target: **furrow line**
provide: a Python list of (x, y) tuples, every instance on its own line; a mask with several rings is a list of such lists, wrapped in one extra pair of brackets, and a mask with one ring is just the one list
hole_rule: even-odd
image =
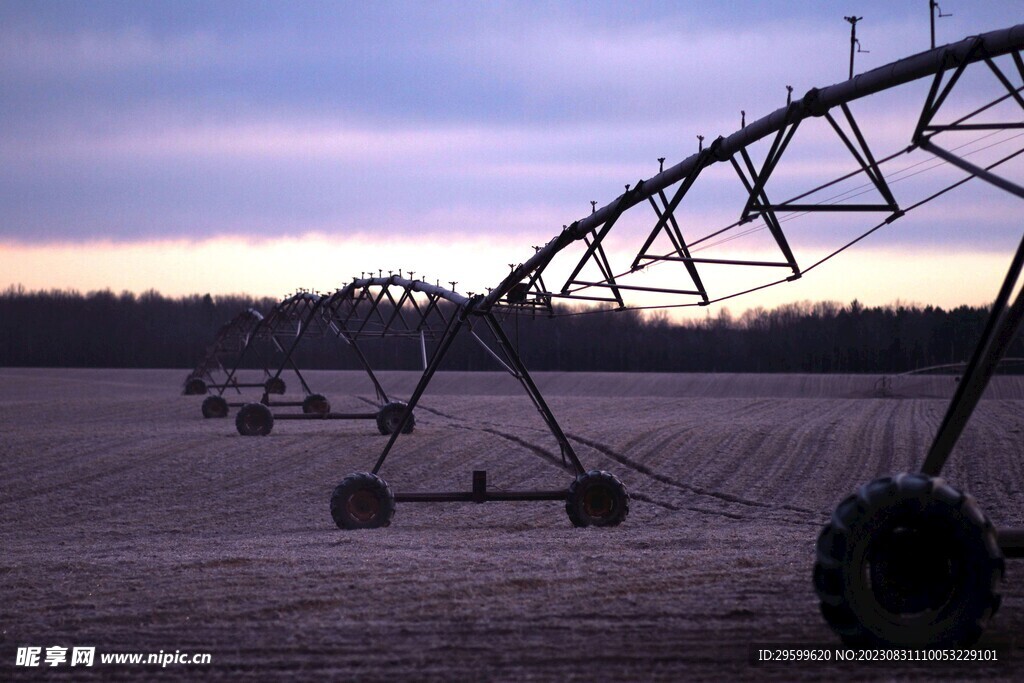
[[(655, 480), (673, 487), (695, 494), (713, 498), (724, 502), (776, 511), (785, 509), (789, 511), (820, 516), (819, 512), (793, 506), (777, 506), (765, 502), (752, 500), (719, 491), (712, 490), (679, 481), (673, 478), (655, 471), (625, 456), (618, 453), (601, 443), (572, 434), (566, 433), (567, 437), (593, 448), (619, 463)], [(811, 524), (816, 527), (820, 525), (817, 522), (790, 520), (794, 523)]]

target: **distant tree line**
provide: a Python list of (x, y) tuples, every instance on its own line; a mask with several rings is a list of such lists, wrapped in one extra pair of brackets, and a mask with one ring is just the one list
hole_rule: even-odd
[[(588, 314), (585, 309), (555, 309), (561, 316), (509, 316), (504, 326), (531, 370), (709, 372), (894, 373), (967, 359), (980, 335), (988, 313), (987, 308), (963, 306), (953, 309), (899, 305), (864, 307), (855, 300), (847, 306), (829, 302), (788, 304), (769, 311), (759, 307), (734, 318), (724, 307), (700, 321), (673, 322), (665, 312), (649, 315), (628, 311)], [(29, 292), (14, 286), (0, 294), (0, 366), (97, 367), (194, 367), (211, 343), (218, 328), (248, 306), (265, 312), (276, 302), (244, 296), (189, 296), (171, 299), (151, 290), (139, 296), (131, 293), (47, 291)], [(376, 369), (418, 369), (422, 364), (418, 340), (386, 340), (361, 343), (367, 357)], [(295, 357), (301, 368), (358, 368), (353, 353), (334, 339), (304, 342)], [(461, 335), (444, 366), (453, 370), (489, 370), (498, 367), (471, 335)], [(1008, 355), (1024, 358), (1024, 341), (1019, 334)], [(252, 367), (258, 359), (250, 354), (245, 365)]]

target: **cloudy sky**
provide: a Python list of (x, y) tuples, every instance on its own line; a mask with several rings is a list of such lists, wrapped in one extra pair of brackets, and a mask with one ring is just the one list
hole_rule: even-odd
[[(850, 13), (861, 15), (856, 71), (864, 71), (929, 47), (927, 0), (832, 2), (348, 2), (0, 2), (0, 287), (155, 290), (173, 294), (243, 292), (281, 296), (299, 287), (330, 290), (362, 271), (403, 268), (480, 292), (569, 222), (614, 199), (626, 184), (657, 173), (658, 156), (675, 163), (696, 151), (698, 133), (709, 140), (736, 131), (743, 109), (749, 122), (784, 105), (788, 84), (796, 95), (847, 78)], [(978, 304), (990, 299), (1021, 231), (1017, 204), (974, 181), (955, 196), (929, 205), (799, 282), (729, 305), (734, 309), (805, 299)], [(906, 147), (927, 83), (853, 105), (878, 156)], [(853, 168), (836, 141), (810, 125), (795, 138), (792, 160), (779, 170), (779, 197)], [(1020, 2), (946, 0), (938, 27), (938, 44), (1024, 21)], [(734, 219), (743, 203), (728, 195), (736, 180), (725, 175), (702, 184), (686, 217), (695, 234)], [(861, 223), (793, 221), (792, 242), (801, 262), (810, 262), (878, 219), (861, 216)], [(913, 176), (895, 193), (903, 204), (958, 177), (947, 168), (929, 169), (924, 156), (909, 156), (886, 167), (886, 174)], [(1023, 146), (1009, 135), (978, 140), (954, 140), (985, 160)], [(1000, 92), (980, 77), (962, 89), (979, 104)], [(727, 274), (715, 281), (721, 293), (766, 274)], [(610, 246), (625, 255), (643, 227), (638, 224)], [(773, 248), (762, 241), (724, 246), (751, 255)]]

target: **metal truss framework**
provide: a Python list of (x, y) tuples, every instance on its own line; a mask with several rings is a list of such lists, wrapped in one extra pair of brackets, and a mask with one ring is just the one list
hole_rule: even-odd
[[(942, 141), (957, 132), (1024, 130), (1024, 25), (1017, 25), (918, 54), (823, 89), (812, 89), (802, 98), (714, 142), (678, 164), (642, 180), (608, 204), (563, 229), (485, 294), (467, 296), (402, 273), (357, 278), (330, 296), (298, 295), (280, 303), (264, 320), (254, 311), (245, 312), (219, 331), (217, 340), (189, 380), (226, 375), (218, 390), (245, 386), (234, 380), (241, 358), (257, 339), (270, 343), (272, 357), (282, 359), (274, 371), (264, 362), (268, 386), (291, 368), (308, 394), (309, 388), (292, 359), (302, 338), (331, 335), (352, 349), (373, 384), (380, 410), (375, 413), (279, 415), (278, 419), (375, 419), (388, 439), (370, 472), (347, 476), (331, 495), (331, 514), (340, 528), (359, 528), (389, 524), (394, 502), (563, 500), (573, 524), (618, 525), (628, 512), (628, 493), (610, 473), (586, 470), (501, 324), (507, 316), (541, 311), (554, 314), (554, 300), (574, 300), (613, 305), (609, 310), (628, 308), (633, 295), (650, 294), (692, 297), (692, 303), (670, 305), (702, 306), (798, 278), (874, 232), (974, 178), (1024, 200), (1024, 187), (995, 170), (1024, 153), (1024, 147), (982, 167)], [(1024, 322), (1024, 241), (1022, 237), (983, 332), (918, 473), (875, 480), (841, 503), (819, 538), (814, 578), (825, 618), (844, 639), (852, 634), (894, 644), (916, 643), (921, 638), (971, 640), (996, 609), (1004, 558), (1024, 558), (1024, 529), (994, 529), (979, 508), (938, 479), (995, 370)], [(562, 466), (575, 480), (566, 490), (488, 492), (485, 471), (474, 472), (472, 492), (395, 492), (378, 476), (401, 434), (411, 431), (417, 406), (459, 335), (468, 333), (523, 389), (560, 448)], [(942, 600), (958, 601), (954, 616), (931, 606), (885, 603), (886, 596), (863, 597), (872, 590), (874, 566), (852, 558), (848, 537), (855, 522), (870, 528), (882, 522), (871, 514), (898, 515), (891, 532), (934, 533), (934, 511), (953, 500), (951, 523), (973, 526), (953, 537), (892, 538), (928, 559), (939, 553), (939, 569), (970, 562), (979, 588), (958, 587)], [(822, 118), (855, 164), (855, 171), (778, 202), (771, 181), (805, 119)], [(926, 77), (932, 80), (907, 147), (883, 159), (876, 155), (849, 105), (856, 100)], [(811, 265), (801, 265), (786, 235), (781, 214), (874, 214), (882, 220), (864, 233)], [(727, 163), (743, 192), (736, 222), (703, 235), (692, 236), (678, 213), (688, 197), (701, 190), (700, 178), (714, 165)], [(369, 339), (417, 340), (424, 369), (407, 403), (390, 401), (360, 346)], [(883, 163), (917, 149), (962, 171), (965, 177), (920, 200), (901, 204), (882, 170)], [(747, 224), (763, 224), (780, 256), (774, 259), (706, 258), (696, 255), (711, 240)], [(719, 297), (709, 291), (704, 265), (781, 269), (785, 274), (775, 282)], [(944, 121), (941, 117), (968, 68), (990, 73), (999, 92), (969, 113)], [(615, 268), (607, 240), (626, 213), (637, 208), (654, 216), (625, 267)], [(875, 199), (860, 203), (814, 202), (811, 195), (862, 173)], [(653, 264), (680, 263), (686, 278), (678, 287), (637, 284), (630, 278)], [(548, 287), (553, 259), (574, 245), (582, 250), (557, 290)], [(931, 584), (933, 567), (915, 568), (897, 580)], [(972, 549), (961, 543), (962, 556), (946, 558), (945, 542), (958, 542), (977, 531)], [(980, 116), (1006, 101), (1015, 114), (997, 122)], [(927, 494), (928, 518), (908, 517), (902, 499), (918, 510)], [(228, 371), (220, 356), (242, 344), (234, 366)], [(266, 392), (258, 407), (273, 421)], [(899, 621), (873, 616), (878, 606)], [(767, 149), (757, 161), (754, 146)], [(911, 590), (899, 599), (921, 598)]]
[[(487, 294), (469, 297), (420, 281), (399, 276), (357, 279), (331, 297), (330, 322), (350, 343), (363, 336), (420, 336), (425, 370), (408, 402), (410, 416), (457, 334), (466, 327), (503, 367), (521, 382), (559, 444), (564, 460), (578, 473), (584, 469), (501, 326), (496, 313), (550, 307), (552, 299), (570, 299), (613, 303), (622, 308), (627, 293), (641, 291), (697, 296), (701, 306), (713, 301), (698, 271), (702, 263), (787, 269), (786, 281), (801, 277), (809, 268), (800, 269), (777, 215), (781, 212), (858, 212), (883, 214), (882, 226), (892, 222), (923, 202), (902, 209), (883, 174), (879, 162), (849, 106), (852, 101), (924, 77), (934, 79), (910, 146), (928, 151), (966, 171), (969, 178), (979, 178), (1023, 197), (1019, 187), (940, 148), (931, 140), (935, 135), (952, 131), (1024, 128), (1023, 122), (973, 124), (972, 118), (1010, 97), (1024, 109), (1024, 64), (1020, 52), (1024, 45), (1024, 24), (971, 38), (901, 60), (827, 88), (810, 90), (804, 97), (726, 137), (720, 137), (705, 149), (651, 178), (639, 182), (610, 203), (566, 227)], [(688, 242), (675, 214), (706, 168), (721, 161), (730, 163), (747, 196), (733, 227), (762, 219), (781, 253), (778, 261), (704, 259), (693, 256), (690, 249), (722, 231)], [(804, 119), (822, 116), (857, 165), (858, 170), (822, 186), (826, 187), (859, 173), (865, 174), (879, 199), (868, 203), (819, 204), (800, 202), (817, 189), (777, 203), (769, 198), (769, 182)], [(966, 68), (977, 63), (992, 71), (1005, 91), (972, 113), (948, 124), (934, 124), (934, 119)], [(626, 210), (643, 205), (652, 207), (656, 221), (623, 275), (616, 275), (603, 243)], [(677, 289), (625, 285), (621, 280), (652, 262), (675, 261), (683, 264), (691, 281)], [(544, 286), (543, 274), (556, 255), (578, 241), (584, 252), (558, 292)], [(994, 57), (1010, 54), (1022, 84), (1014, 84), (993, 61)], [(768, 138), (771, 147), (758, 166), (747, 148)], [(380, 471), (401, 430), (393, 433), (372, 471)], [(595, 281), (579, 279), (584, 266), (592, 261), (603, 276)], [(664, 234), (673, 248), (667, 253), (651, 253), (657, 236)], [(427, 361), (426, 339), (437, 335), (437, 346)], [(437, 303), (442, 299), (454, 305), (454, 314), (446, 314)], [(488, 331), (492, 344), (485, 343), (472, 325)]]
[[(474, 307), (481, 297), (467, 297), (436, 284), (392, 274), (387, 277), (357, 278), (333, 294), (322, 298), (308, 307), (274, 377), (279, 376), (306, 335), (333, 335), (351, 348), (373, 384), (381, 411), (390, 405), (401, 406), (389, 440), (373, 471), (378, 472), (400, 433), (407, 433), (411, 426), (413, 410), (460, 331), (466, 330), (497, 364), (520, 383), (558, 442), (564, 463), (580, 474), (584, 470), (575, 452), (540, 393), (511, 341), (503, 330), (499, 315), (512, 309), (500, 305), (484, 313), (474, 313)], [(408, 404), (391, 401), (376, 376), (360, 346), (364, 339), (401, 338), (418, 341), (424, 372)], [(273, 415), (274, 419), (367, 419), (381, 416), (377, 413), (338, 413), (291, 415)]]
[(282, 351), (283, 359), (273, 377), (279, 377), (292, 362), (295, 351), (303, 339), (314, 337), (334, 337), (351, 350), (374, 387), (378, 411), (362, 413), (339, 413), (335, 412), (273, 415), (271, 419), (377, 419), (380, 426), (383, 411), (393, 404), (371, 366), (361, 347), (360, 340), (386, 337), (419, 339), (424, 359), (426, 355), (426, 339), (433, 338), (439, 325), (445, 325), (451, 313), (446, 313), (442, 304), (450, 294), (458, 306), (465, 298), (424, 282), (405, 280), (397, 277), (359, 279), (332, 294), (322, 296), (306, 307), (296, 325), (296, 332)]
[[(217, 390), (217, 395), (222, 396), (227, 389), (263, 388), (262, 403), (270, 405), (270, 394), (283, 394), (285, 390), (284, 381), (281, 377), (283, 367), (291, 369), (300, 383), (305, 396), (311, 396), (313, 392), (296, 364), (289, 357), (277, 362), (285, 353), (285, 345), (301, 331), (301, 325), (309, 310), (316, 306), (321, 296), (307, 292), (298, 292), (275, 304), (265, 317), (261, 318), (249, 332), (241, 349), (235, 357), (224, 382), (210, 387)], [(249, 357), (255, 357), (263, 372), (263, 382), (240, 382), (238, 376), (243, 364)], [(299, 406), (301, 402), (277, 402), (279, 406)], [(245, 403), (227, 404), (237, 407)]]
[[(921, 78), (935, 78), (909, 147), (896, 153), (901, 154), (920, 148), (965, 170), (973, 177), (982, 177), (975, 167), (951, 161), (956, 156), (930, 142), (936, 134), (957, 131), (1011, 130), (1024, 127), (1019, 121), (1000, 123), (975, 123), (972, 119), (1009, 98), (1024, 107), (1023, 84), (1014, 84), (993, 59), (1009, 54), (1018, 72), (1011, 77), (1022, 78), (1020, 49), (1024, 39), (1024, 24), (971, 38), (909, 57), (822, 89), (811, 89), (805, 96), (746, 126), (728, 137), (720, 137), (694, 155), (648, 179), (642, 179), (610, 203), (568, 226), (516, 268), (480, 303), (483, 310), (496, 304), (548, 306), (553, 298), (607, 303), (623, 309), (627, 293), (641, 292), (699, 298), (692, 305), (705, 305), (737, 294), (715, 298), (707, 291), (699, 267), (708, 264), (785, 269), (789, 274), (773, 284), (797, 279), (819, 263), (801, 268), (777, 215), (784, 212), (828, 214), (857, 212), (883, 215), (881, 225), (889, 224), (924, 202), (902, 208), (880, 168), (883, 161), (877, 158), (850, 107), (851, 102)], [(856, 164), (856, 170), (781, 202), (769, 199), (770, 179), (805, 119), (822, 117)], [(737, 222), (707, 234), (686, 236), (676, 212), (699, 186), (700, 175), (713, 165), (725, 162), (732, 167), (745, 194)], [(952, 123), (941, 125), (931, 122), (967, 67), (978, 63), (988, 68), (1000, 82), (1003, 92), (985, 105)], [(694, 256), (693, 249), (752, 221), (763, 221), (779, 252), (778, 260), (717, 259)], [(626, 212), (647, 205), (653, 212), (653, 226), (626, 266), (615, 270), (604, 247), (606, 239)], [(865, 203), (814, 203), (807, 200), (814, 193), (864, 173), (878, 200)], [(673, 287), (654, 287), (628, 284), (629, 277), (655, 263), (676, 262), (684, 265), (688, 281)], [(543, 287), (543, 276), (556, 256), (578, 241), (583, 252), (559, 290)], [(762, 140), (770, 143), (762, 163), (756, 164), (750, 149)], [(600, 277), (585, 279), (580, 276), (586, 266), (595, 266)], [(671, 246), (666, 252), (653, 249), (659, 236)], [(1008, 184), (997, 185), (1014, 193)]]
[[(233, 359), (241, 354), (250, 341), (253, 331), (264, 318), (257, 310), (249, 308), (237, 315), (219, 328), (212, 343), (208, 346), (202, 359), (186, 378), (184, 388), (184, 394), (205, 394), (211, 388), (229, 385), (230, 372), (225, 364), (233, 365)], [(269, 377), (269, 369), (265, 373)]]
[[(588, 474), (503, 329), (500, 316), (530, 310), (550, 310), (553, 299), (595, 301), (626, 307), (626, 296), (642, 292), (697, 297), (693, 305), (707, 305), (718, 300), (706, 289), (701, 264), (778, 268), (787, 272), (779, 282), (797, 279), (832, 256), (917, 207), (975, 178), (1024, 199), (1024, 188), (992, 170), (1023, 153), (1021, 149), (984, 168), (937, 144), (935, 137), (957, 131), (1024, 129), (1024, 121), (980, 122), (975, 117), (1010, 99), (1024, 111), (1024, 25), (1017, 25), (918, 54), (825, 88), (811, 90), (802, 98), (699, 150), (695, 155), (636, 184), (613, 201), (563, 229), (486, 294), (466, 296), (411, 277), (358, 278), (310, 309), (293, 346), (315, 323), (352, 345), (367, 337), (419, 338), (424, 370), (368, 477), (378, 475), (404, 428), (411, 423), (414, 410), (459, 333), (469, 332), (507, 372), (519, 381), (559, 445), (565, 468), (578, 478)], [(912, 205), (901, 206), (880, 168), (884, 160), (877, 157), (848, 105), (854, 101), (924, 77), (933, 81), (907, 150), (920, 149), (964, 171), (967, 177)], [(921, 469), (933, 477), (941, 471), (1000, 359), (1024, 319), (1024, 291), (1019, 292), (1024, 267), (1024, 241), (1020, 243), (981, 339)], [(769, 197), (772, 176), (804, 120), (822, 117), (856, 163), (857, 171), (780, 202)], [(881, 221), (861, 236), (809, 267), (800, 267), (777, 214), (792, 211), (821, 213), (858, 212), (880, 214)], [(687, 237), (676, 211), (698, 186), (700, 175), (714, 164), (728, 162), (745, 194), (736, 223), (696, 239)], [(763, 221), (779, 253), (778, 260), (711, 259), (694, 256), (694, 247), (724, 232), (753, 221)], [(967, 115), (945, 124), (935, 121), (967, 67), (987, 68), (1000, 84), (1001, 93)], [(604, 245), (625, 212), (641, 206), (653, 209), (654, 223), (626, 268), (617, 272)], [(393, 500), (418, 502), (448, 500), (568, 500), (573, 494), (564, 490), (487, 494), (485, 477), (475, 477), (473, 493), (398, 493)], [(824, 204), (805, 201), (809, 195), (862, 172), (879, 199), (861, 204)], [(681, 262), (689, 280), (678, 287), (653, 287), (629, 284), (628, 277), (652, 263)], [(543, 277), (556, 255), (579, 242), (584, 251), (558, 290), (548, 289)], [(1024, 531), (1000, 530), (998, 545), (1007, 557), (1024, 557)], [(761, 162), (756, 164), (749, 148), (764, 139), (770, 146)], [(993, 60), (1008, 55), (1016, 70), (1009, 76)], [(659, 253), (653, 247), (662, 235), (671, 248)], [(591, 263), (601, 275), (585, 279), (582, 272)], [(341, 509), (340, 518), (360, 512)]]

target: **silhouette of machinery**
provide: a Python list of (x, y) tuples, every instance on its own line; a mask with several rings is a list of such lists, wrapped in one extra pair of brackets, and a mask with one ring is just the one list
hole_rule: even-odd
[[(697, 153), (677, 163), (631, 185), (613, 201), (566, 226), (486, 294), (466, 295), (400, 274), (358, 278), (307, 310), (303, 332), (318, 323), (352, 345), (369, 336), (419, 338), (425, 368), (407, 403), (394, 403), (378, 392), (383, 408), (393, 406), (381, 431), (389, 436), (372, 470), (346, 476), (332, 493), (330, 509), (337, 526), (348, 529), (387, 526), (398, 502), (526, 500), (563, 500), (573, 525), (614, 526), (628, 514), (629, 497), (622, 483), (607, 471), (586, 470), (501, 325), (507, 316), (539, 311), (555, 314), (554, 301), (586, 301), (599, 306), (583, 314), (624, 309), (702, 306), (797, 279), (868, 236), (975, 178), (1023, 199), (1024, 187), (998, 173), (1024, 152), (1024, 146), (979, 166), (967, 159), (994, 134), (1004, 134), (1002, 145), (1022, 135), (1024, 102), (1024, 24), (922, 52), (806, 94), (748, 125), (744, 114), (741, 129), (704, 147), (702, 135)], [(999, 605), (1005, 558), (1024, 557), (1024, 530), (995, 529), (975, 501), (940, 478), (943, 467), (1024, 316), (1024, 294), (1020, 290), (1024, 239), (1013, 258), (984, 331), (919, 472), (875, 479), (841, 502), (818, 538), (813, 580), (826, 621), (847, 644), (926, 645), (968, 644), (976, 639)], [(485, 472), (475, 472), (472, 492), (395, 493), (379, 473), (400, 435), (411, 431), (416, 406), (459, 334), (471, 334), (503, 369), (519, 381), (557, 443), (571, 480), (568, 488), (547, 491), (489, 492)], [(906, 146), (883, 158), (875, 154), (851, 107), (858, 100), (922, 79), (932, 80)], [(848, 154), (853, 170), (778, 202), (772, 180), (798, 131), (813, 126), (829, 131)], [(801, 265), (783, 226), (795, 217), (874, 215), (866, 231), (811, 264)], [(732, 172), (742, 192), (735, 222), (699, 231), (682, 216), (687, 198), (702, 190), (701, 180), (720, 167)], [(901, 203), (893, 189), (893, 174), (882, 173), (893, 160), (915, 152), (964, 174), (948, 184)], [(724, 294), (712, 293), (707, 271), (727, 266), (782, 272), (764, 283)], [(775, 258), (710, 257), (704, 250), (759, 231), (770, 239)], [(967, 70), (988, 72), (992, 93), (979, 102), (977, 89), (957, 88)], [(970, 112), (943, 118), (958, 93), (974, 99)], [(678, 269), (672, 279), (651, 281), (652, 267), (668, 264)], [(852, 191), (822, 198), (853, 178), (865, 181)], [(267, 406), (259, 406), (261, 418), (253, 434), (269, 433)], [(614, 264), (625, 243), (630, 243), (631, 260)], [(964, 134), (983, 135), (972, 143), (954, 144)], [(615, 249), (606, 248), (614, 228), (620, 225)], [(325, 419), (330, 413), (295, 419)]]
[[(271, 395), (284, 395), (288, 387), (281, 375), (284, 369), (291, 369), (305, 394), (302, 401), (275, 401), (274, 406), (301, 406), (305, 412), (326, 412), (330, 407), (325, 397), (312, 391), (297, 365), (289, 358), (283, 358), (284, 344), (295, 336), (307, 310), (321, 297), (304, 291), (290, 296), (274, 305), (265, 317), (252, 308), (243, 311), (219, 329), (214, 341), (199, 364), (187, 378), (184, 393), (190, 395), (206, 395), (201, 406), (202, 415), (207, 418), (223, 418), (228, 416), (231, 407), (243, 407), (247, 402), (229, 402), (224, 394), (230, 390), (241, 396), (244, 389), (262, 389), (261, 404), (271, 405)], [(242, 379), (241, 375), (248, 372), (244, 367), (247, 362), (259, 368), (260, 379)]]
[[(230, 385), (228, 366), (233, 365), (235, 357), (241, 354), (250, 341), (253, 329), (263, 320), (263, 315), (252, 307), (241, 312), (219, 328), (212, 343), (208, 346), (202, 359), (185, 379), (183, 390), (184, 395), (206, 395), (211, 388), (222, 388)], [(234, 387), (239, 393), (241, 387)]]

